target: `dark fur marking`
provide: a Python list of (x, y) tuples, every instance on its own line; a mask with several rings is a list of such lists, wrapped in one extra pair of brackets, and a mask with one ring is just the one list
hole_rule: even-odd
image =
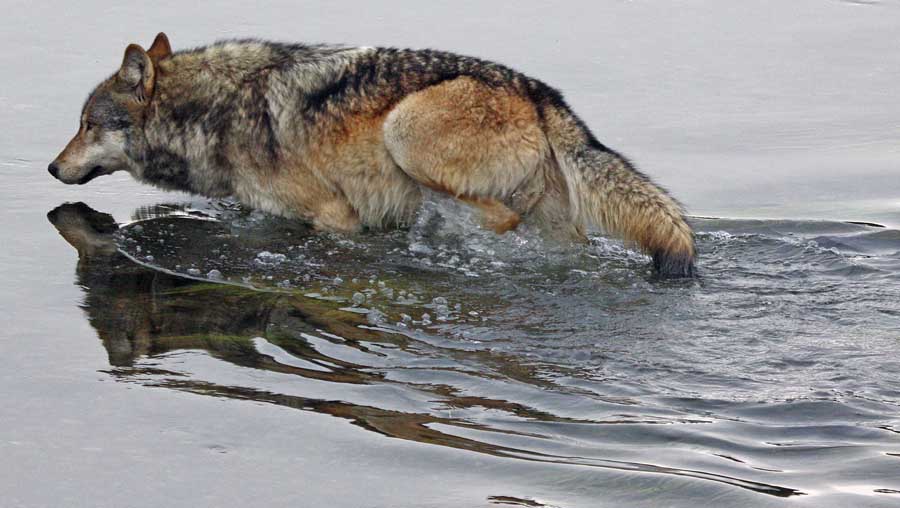
[(410, 93), (464, 76), (473, 78), (493, 88), (508, 88), (525, 82), (526, 78), (511, 69), (488, 61), (432, 50), (412, 50), (389, 48), (379, 48), (371, 54), (359, 57), (351, 65), (338, 79), (307, 95), (304, 99), (303, 113), (311, 120), (333, 108), (345, 114), (354, 112), (347, 109), (354, 98), (363, 97), (376, 103), (375, 111), (382, 111), (390, 108)]
[(200, 121), (210, 112), (209, 104), (204, 101), (198, 100), (191, 100), (174, 104), (168, 112), (172, 120), (178, 124), (193, 123)]
[(654, 271), (662, 278), (690, 278), (697, 275), (696, 268), (693, 256), (688, 254), (678, 254), (674, 255), (663, 252), (657, 252), (652, 255)]
[(327, 84), (322, 88), (306, 95), (304, 107), (305, 111), (309, 113), (323, 110), (330, 100), (334, 100), (344, 94), (348, 85), (348, 78), (346, 74), (339, 79), (333, 82)]
[(266, 107), (263, 111), (260, 121), (262, 130), (264, 131), (263, 135), (265, 139), (266, 152), (273, 163), (279, 159), (279, 146), (268, 107), (268, 101), (266, 101)]
[(183, 158), (167, 150), (155, 148), (156, 149), (150, 149), (146, 155), (143, 179), (151, 183), (167, 189), (182, 190), (191, 190), (187, 161)]
[(254, 147), (247, 147), (248, 153), (257, 153), (257, 148), (261, 146), (265, 148), (264, 153), (266, 160), (262, 161), (264, 166), (276, 166), (280, 156), (280, 148), (271, 113), (271, 107), (266, 94), (269, 86), (268, 81), (270, 71), (263, 71), (255, 76), (255, 79), (246, 80), (244, 84), (245, 93), (240, 97), (239, 110), (243, 112), (243, 120), (251, 127), (252, 139), (241, 141), (244, 143), (249, 142), (253, 143)]
[(125, 130), (132, 126), (132, 119), (129, 113), (122, 104), (116, 101), (108, 91), (97, 91), (89, 98), (84, 107), (84, 112), (87, 116), (87, 121), (106, 130), (112, 131)]
[(197, 123), (205, 135), (220, 134), (230, 127), (234, 110), (234, 97), (223, 97), (218, 99), (212, 104), (203, 100), (191, 100), (173, 104), (168, 111), (171, 121), (185, 130)]

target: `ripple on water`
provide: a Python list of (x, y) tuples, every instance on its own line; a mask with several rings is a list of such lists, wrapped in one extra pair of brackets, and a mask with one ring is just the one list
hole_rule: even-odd
[[(115, 379), (213, 396), (252, 400), (331, 415), (381, 435), (558, 468), (567, 466), (623, 478), (622, 500), (676, 482), (695, 496), (747, 492), (769, 499), (802, 495), (821, 504), (847, 494), (884, 497), (899, 489), (900, 365), (895, 354), (900, 313), (900, 238), (895, 231), (834, 222), (696, 220), (701, 279), (686, 281), (654, 281), (646, 257), (598, 234), (586, 246), (551, 246), (526, 229), (499, 237), (480, 230), (466, 210), (441, 200), (429, 202), (410, 230), (348, 237), (312, 233), (306, 226), (242, 210), (228, 202), (138, 210), (134, 221), (117, 229), (110, 218), (81, 205), (66, 205), (49, 214), (52, 222), (82, 255), (77, 274), (86, 292), (84, 309), (107, 350)], [(533, 498), (497, 494), (490, 502), (514, 506), (551, 506)], [(854, 478), (867, 477), (864, 489)]]

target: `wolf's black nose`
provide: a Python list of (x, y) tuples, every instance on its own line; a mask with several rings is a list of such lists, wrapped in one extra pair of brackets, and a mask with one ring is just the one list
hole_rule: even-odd
[(53, 177), (58, 179), (59, 169), (55, 164), (51, 163), (48, 167), (48, 171)]

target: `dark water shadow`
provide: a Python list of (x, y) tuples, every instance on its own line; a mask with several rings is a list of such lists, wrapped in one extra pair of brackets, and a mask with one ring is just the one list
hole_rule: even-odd
[[(372, 405), (284, 394), (251, 387), (222, 385), (194, 379), (179, 372), (153, 368), (143, 361), (186, 350), (202, 351), (212, 357), (232, 365), (341, 385), (394, 385), (426, 396), (444, 407), (488, 409), (531, 421), (594, 424), (599, 422), (557, 416), (516, 402), (460, 394), (458, 389), (446, 384), (409, 383), (389, 379), (377, 365), (345, 360), (351, 354), (326, 354), (304, 337), (314, 334), (327, 339), (330, 346), (344, 353), (359, 352), (365, 359), (401, 352), (409, 358), (470, 355), (478, 363), (499, 366), (494, 375), (540, 386), (547, 383), (514, 357), (482, 351), (435, 351), (435, 345), (422, 343), (409, 336), (372, 327), (363, 315), (341, 310), (341, 304), (306, 297), (293, 291), (263, 291), (237, 285), (197, 280), (154, 270), (137, 263), (119, 251), (114, 236), (118, 228), (113, 218), (82, 203), (60, 205), (46, 215), (52, 224), (79, 255), (76, 284), (84, 288), (85, 296), (82, 308), (108, 354), (111, 375), (120, 380), (211, 396), (261, 402), (334, 416), (383, 436), (501, 457), (548, 464), (561, 464), (702, 479), (781, 498), (804, 494), (797, 489), (696, 470), (672, 468), (645, 463), (556, 454), (488, 442), (439, 430), (456, 428), (467, 435), (514, 436), (545, 440), (550, 436), (492, 427), (458, 418), (438, 416), (427, 411), (409, 412), (383, 408), (375, 400)], [(290, 356), (292, 362), (261, 352), (257, 342), (261, 339)]]

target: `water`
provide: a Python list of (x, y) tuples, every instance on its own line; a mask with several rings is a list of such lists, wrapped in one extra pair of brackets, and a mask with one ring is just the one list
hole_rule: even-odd
[[(126, 11), (119, 7), (10, 6), (3, 22), (5, 86), (0, 96), (2, 199), (8, 241), (0, 253), (4, 290), (0, 295), (0, 441), (4, 506), (559, 506), (689, 506), (705, 499), (718, 506), (892, 506), (900, 500), (900, 362), (895, 354), (900, 336), (900, 211), (896, 180), (899, 106), (892, 91), (900, 66), (894, 33), (900, 14), (896, 3), (681, 3), (678, 8), (629, 3), (544, 12), (540, 3), (523, 6), (512, 23), (505, 8), (434, 6), (431, 12), (356, 4), (244, 10), (240, 5)], [(589, 246), (562, 247), (544, 243), (528, 228), (500, 237), (480, 231), (467, 208), (431, 195), (409, 230), (347, 237), (313, 233), (304, 226), (222, 202), (158, 192), (116, 175), (82, 187), (62, 187), (44, 169), (74, 129), (83, 94), (115, 65), (125, 44), (137, 34), (148, 41), (162, 28), (179, 48), (227, 35), (439, 47), (499, 59), (562, 87), (601, 139), (629, 154), (688, 204), (698, 236), (700, 280), (655, 281), (641, 255), (595, 233)]]

